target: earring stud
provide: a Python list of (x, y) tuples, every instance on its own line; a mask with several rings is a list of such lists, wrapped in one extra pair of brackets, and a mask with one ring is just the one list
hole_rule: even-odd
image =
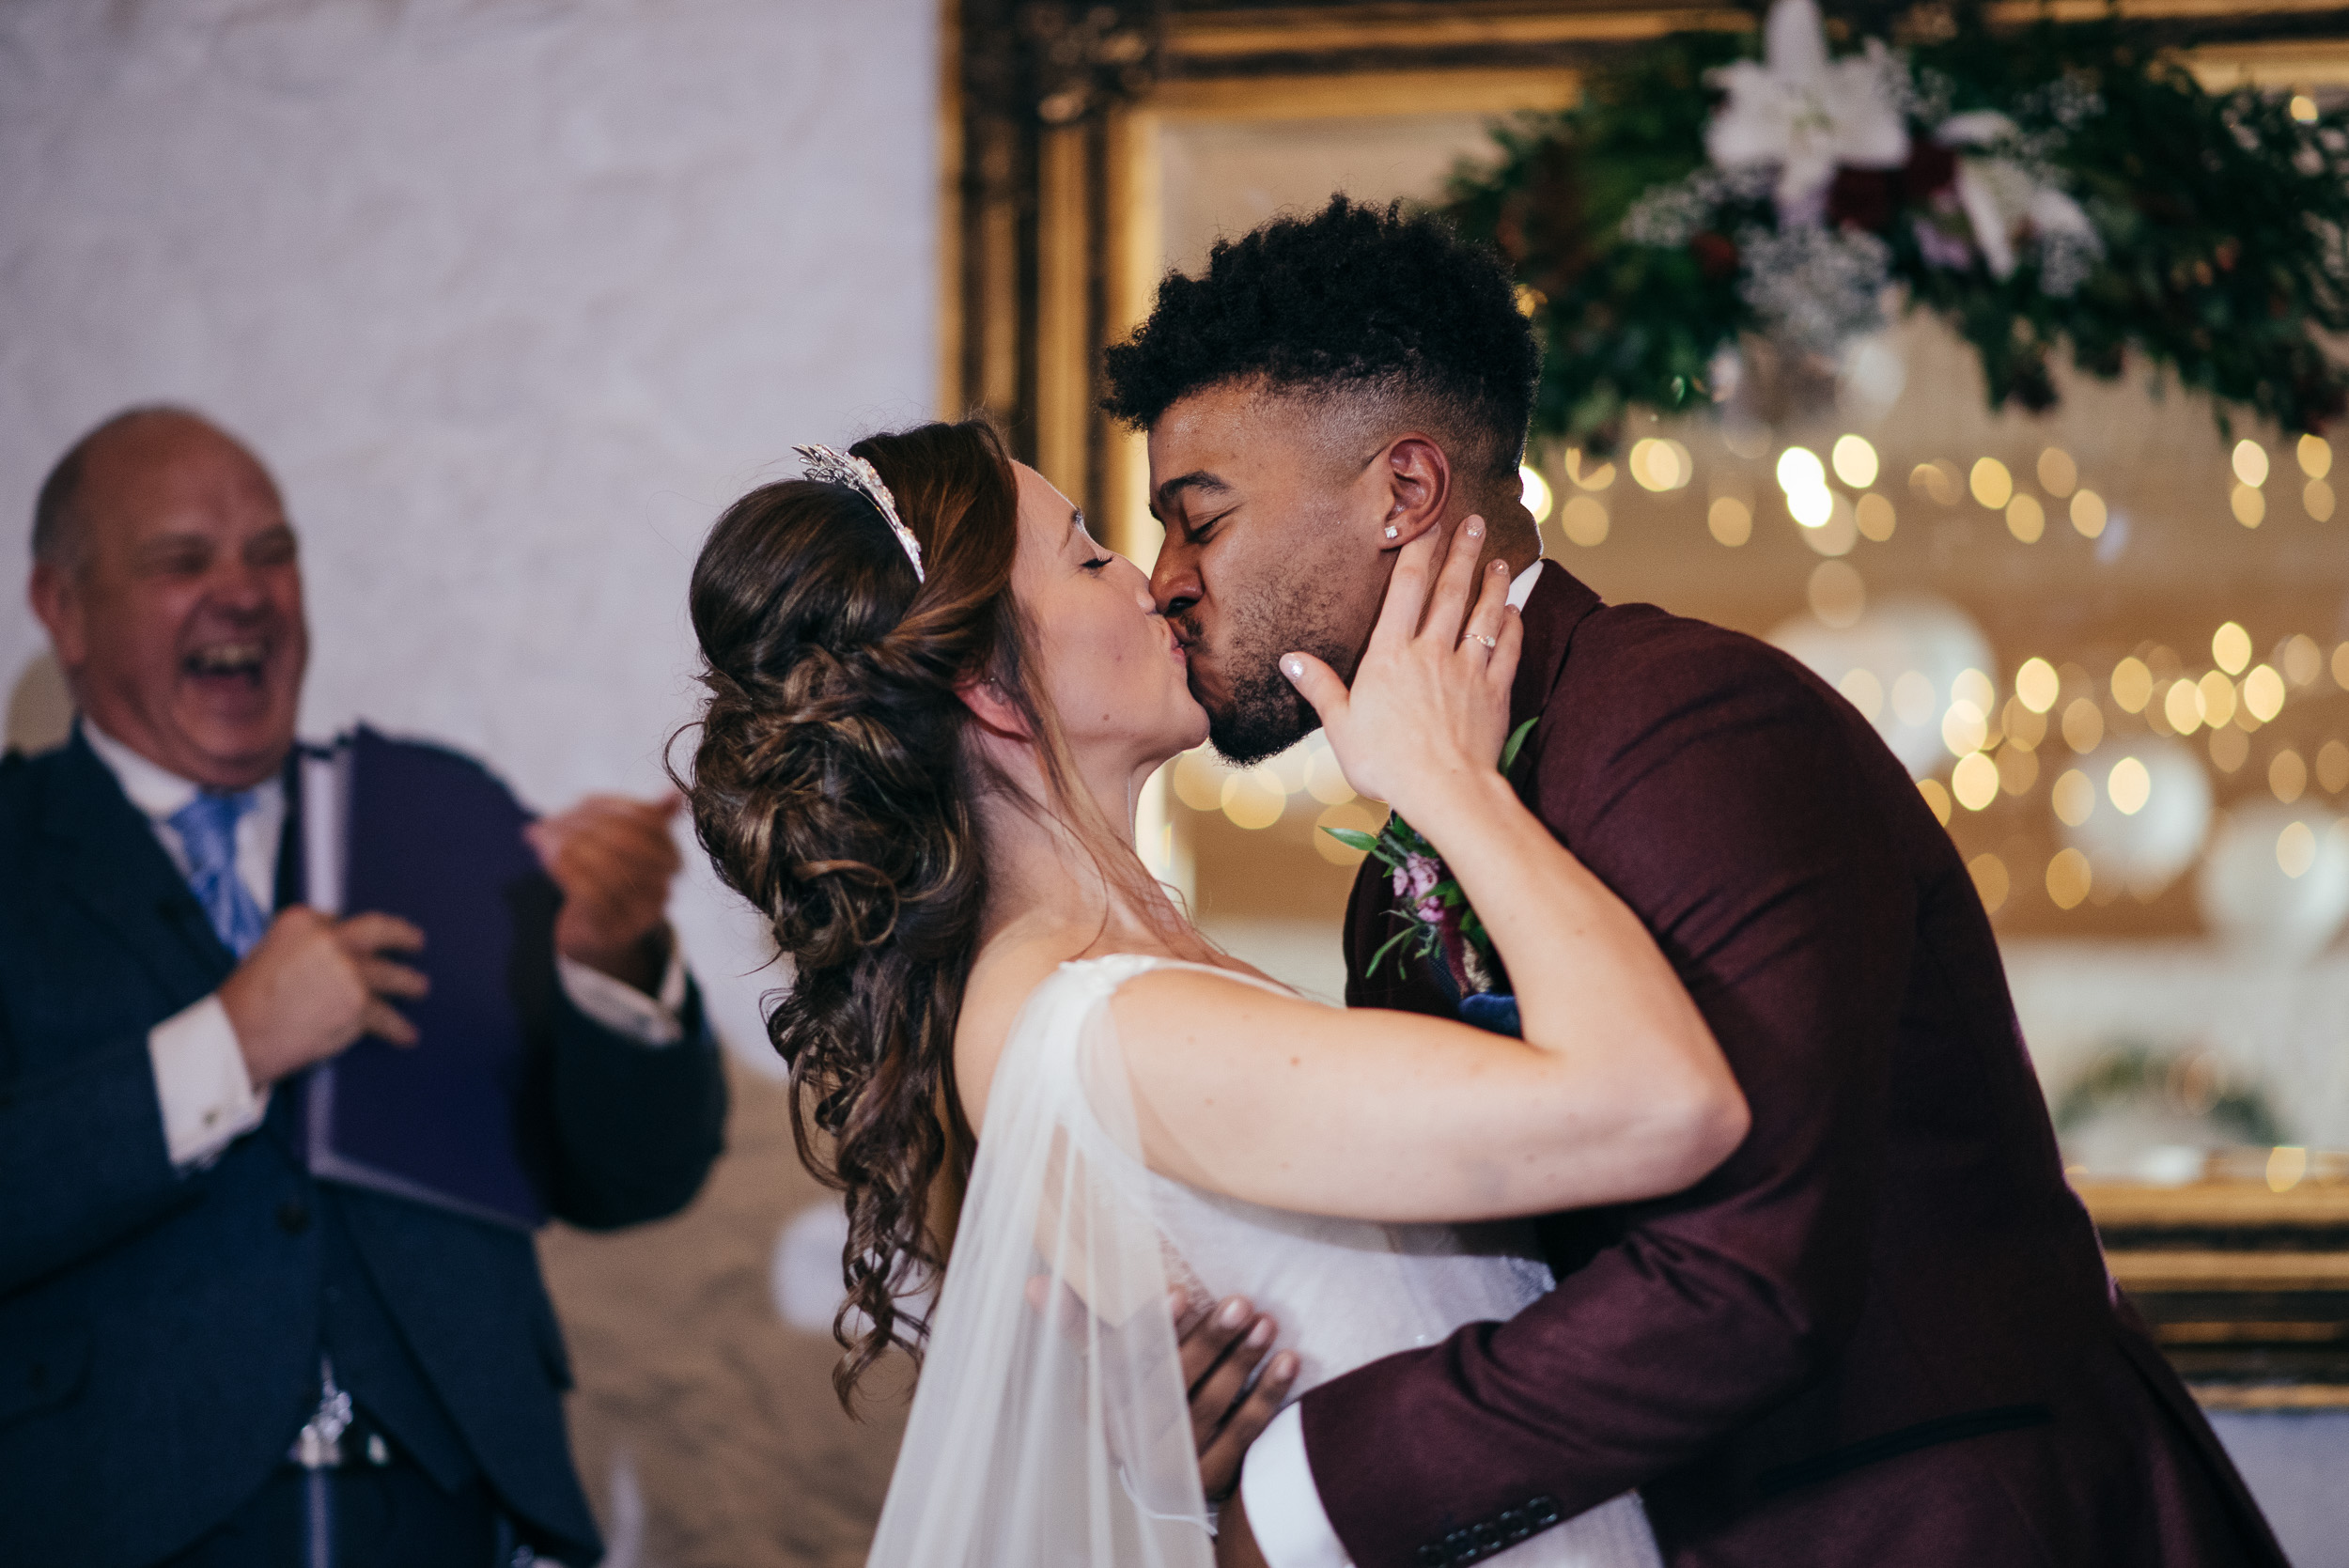
[(1385, 526), (1384, 533), (1385, 539), (1393, 540), (1399, 536), (1399, 526), (1392, 524)]

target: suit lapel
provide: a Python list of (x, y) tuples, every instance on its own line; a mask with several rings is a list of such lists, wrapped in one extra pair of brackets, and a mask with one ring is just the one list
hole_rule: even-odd
[(1597, 594), (1554, 561), (1546, 561), (1521, 613), (1525, 639), (1512, 690), (1511, 728), (1542, 716), (1561, 676), (1574, 632), (1583, 620), (1603, 603)]
[[(1597, 594), (1554, 561), (1547, 561), (1521, 611), (1525, 640), (1511, 694), (1511, 728), (1542, 717), (1560, 679), (1575, 630), (1603, 602)], [(1369, 958), (1393, 931), (1392, 898), (1386, 873), (1376, 861), (1366, 861), (1360, 870), (1350, 905), (1346, 934), (1349, 977), (1361, 980)], [(1355, 993), (1366, 1001), (1376, 993), (1379, 1004), (1410, 1006), (1419, 1011), (1456, 1011), (1459, 999), (1443, 964), (1416, 965), (1417, 978)], [(1519, 777), (1532, 777), (1543, 735), (1538, 727), (1520, 754)], [(1404, 998), (1412, 992), (1417, 1006)]]
[(112, 933), (127, 953), (172, 997), (192, 1001), (215, 988), (234, 967), (234, 956), (214, 933), (200, 906), (160, 845), (146, 818), (128, 801), (113, 774), (89, 748), (77, 727), (60, 760), (44, 807), (41, 847), (54, 882)]

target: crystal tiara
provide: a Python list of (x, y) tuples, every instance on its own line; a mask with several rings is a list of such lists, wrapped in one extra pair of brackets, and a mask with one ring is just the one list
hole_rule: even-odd
[(812, 480), (847, 486), (862, 493), (877, 507), (905, 551), (919, 582), (925, 580), (920, 544), (899, 517), (891, 492), (868, 460), (818, 444), (801, 444), (792, 449), (803, 458), (805, 476)]

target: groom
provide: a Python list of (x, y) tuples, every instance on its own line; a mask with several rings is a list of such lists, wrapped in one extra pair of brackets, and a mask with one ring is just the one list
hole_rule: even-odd
[[(1216, 248), (1202, 277), (1168, 277), (1150, 318), (1109, 357), (1110, 411), (1148, 433), (1152, 506), (1167, 529), (1152, 585), (1183, 637), (1218, 749), (1243, 763), (1284, 749), (1316, 722), (1275, 664), (1300, 648), (1351, 677), (1400, 545), (1483, 515), (1526, 628), (1510, 723), (1538, 720), (1518, 765), (1519, 788), (1553, 831), (1641, 915), (1704, 1014), (1751, 1103), (1752, 1133), (1720, 1170), (1678, 1197), (1540, 1221), (1558, 1288), (1507, 1323), (1483, 1323), (1325, 1384), (1279, 1415), (1249, 1452), (1222, 1557), (1288, 1568), (1421, 1568), (1476, 1560), (1627, 1489), (1638, 1488), (1673, 1568), (2282, 1565), (2274, 1539), (2201, 1415), (2108, 1275), (2088, 1216), (2068, 1189), (1984, 913), (1952, 844), (1869, 726), (1825, 684), (1761, 643), (1645, 606), (1610, 606), (1540, 552), (1537, 530), (1517, 498), (1538, 351), (1500, 264), (1433, 220), (1336, 200)], [(1368, 974), (1367, 958), (1392, 931), (1386, 881), (1366, 864), (1347, 910), (1348, 1002), (1449, 1015), (1457, 1003), (1442, 973)]]

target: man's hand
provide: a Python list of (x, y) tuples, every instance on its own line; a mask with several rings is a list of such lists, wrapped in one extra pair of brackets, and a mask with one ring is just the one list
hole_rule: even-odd
[(1219, 1516), (1215, 1548), (1216, 1568), (1270, 1568), (1255, 1540), (1246, 1515), (1243, 1499), (1236, 1493)]
[(558, 952), (649, 994), (657, 989), (667, 956), (666, 907), (670, 884), (682, 863), (668, 825), (682, 799), (673, 794), (658, 801), (642, 801), (615, 796), (590, 796), (569, 810), (531, 824), (524, 835), (565, 897), (554, 933)]
[(368, 1032), (396, 1045), (413, 1046), (416, 1031), (385, 999), (424, 997), (429, 988), (424, 974), (383, 955), (421, 951), (425, 935), (412, 924), (392, 915), (366, 912), (340, 922), (304, 906), (281, 910), (267, 932), (217, 992), (236, 1035), (251, 1081), (257, 1090), (339, 1052)]
[(1244, 1298), (1234, 1296), (1184, 1321), (1180, 1297), (1176, 1299), (1178, 1343), (1201, 1469), (1203, 1490), (1208, 1501), (1222, 1503), (1234, 1498), (1246, 1451), (1276, 1413), (1299, 1369), (1299, 1357), (1288, 1350), (1273, 1356), (1252, 1389), (1246, 1382), (1277, 1337), (1277, 1323), (1268, 1315), (1257, 1313)]

